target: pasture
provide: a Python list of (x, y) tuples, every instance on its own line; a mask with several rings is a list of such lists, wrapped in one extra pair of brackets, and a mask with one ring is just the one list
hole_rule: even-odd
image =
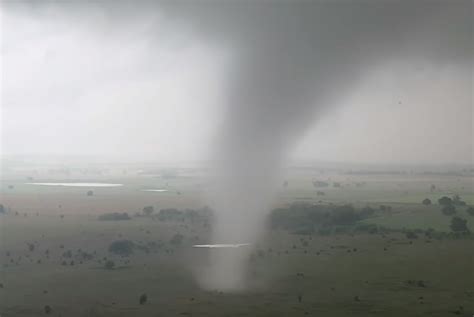
[[(128, 172), (85, 177), (60, 175), (35, 177), (34, 182), (83, 180), (124, 184), (120, 187), (92, 188), (93, 196), (85, 194), (89, 188), (32, 186), (21, 173), (4, 176), (1, 191), (6, 213), (1, 215), (0, 250), (0, 313), (1, 317), (18, 316), (328, 316), (471, 316), (474, 312), (474, 240), (471, 236), (433, 238), (423, 233), (430, 228), (440, 232), (449, 233), (451, 216), (443, 215), (436, 199), (457, 194), (469, 205), (473, 203), (472, 174), (435, 176), (419, 174), (388, 175), (350, 174), (339, 171), (293, 170), (286, 171), (286, 185), (281, 187), (275, 207), (283, 207), (293, 203), (318, 204), (324, 206), (351, 204), (357, 208), (370, 207), (376, 211), (373, 215), (357, 222), (378, 225), (394, 231), (371, 233), (347, 230), (343, 232), (299, 234), (268, 227), (258, 245), (253, 246), (248, 268), (249, 286), (245, 292), (227, 293), (216, 290), (202, 290), (195, 277), (205, 265), (208, 253), (222, 251), (192, 248), (193, 244), (209, 242), (209, 225), (203, 219), (163, 220), (157, 216), (162, 208), (199, 209), (206, 205), (206, 189), (210, 185), (198, 170), (181, 171), (172, 177)], [(122, 240), (132, 241), (135, 246), (132, 253), (126, 255), (110, 252), (110, 244)], [(98, 215), (112, 212), (129, 213), (130, 220), (98, 221)], [(467, 207), (457, 207), (456, 215), (468, 220), (468, 227), (474, 232), (474, 217), (465, 212)], [(326, 188), (317, 188), (311, 183), (316, 179), (330, 183)], [(409, 239), (404, 230), (421, 230), (416, 239)], [(144, 206), (153, 206), (155, 211), (151, 216), (143, 216)], [(420, 203), (426, 197), (434, 203), (428, 207)], [(143, 190), (164, 188), (167, 192), (152, 192)], [(381, 205), (390, 206), (390, 211), (379, 210)], [(142, 295), (146, 295), (146, 303), (139, 304)], [(113, 268), (106, 268), (107, 261), (113, 261)]]

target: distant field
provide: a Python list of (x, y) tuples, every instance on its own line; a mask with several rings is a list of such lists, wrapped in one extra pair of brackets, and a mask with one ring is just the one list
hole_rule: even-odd
[[(364, 222), (377, 224), (389, 228), (400, 229), (398, 228), (415, 229), (421, 229), (425, 230), (431, 228), (440, 231), (447, 232), (451, 231), (450, 226), (451, 217), (443, 214), (438, 206), (429, 207), (407, 206), (407, 210), (394, 214), (389, 214), (364, 220)], [(469, 220), (467, 224), (470, 230), (474, 232), (474, 217), (469, 215), (465, 212), (465, 208), (460, 207), (455, 215)]]
[[(320, 314), (326, 316), (366, 316), (371, 313), (386, 316), (448, 316), (461, 307), (466, 314), (474, 311), (474, 284), (467, 274), (472, 273), (474, 240), (433, 240), (428, 243), (422, 238), (411, 243), (401, 234), (375, 235), (340, 235), (303, 237), (309, 244), (303, 245), (299, 236), (276, 231), (269, 233), (259, 247), (263, 252), (250, 263), (249, 272), (253, 282), (249, 292), (228, 294), (201, 290), (192, 276), (208, 250), (191, 249), (196, 234), (205, 242), (206, 232), (197, 228), (190, 230), (181, 224), (166, 224), (139, 218), (122, 222), (101, 222), (86, 216), (58, 218), (19, 218), (8, 216), (3, 223), (2, 263), (7, 265), (2, 268), (0, 312), (5, 316), (40, 316), (45, 305), (53, 307), (53, 316), (181, 316), (185, 315), (202, 316), (303, 316)], [(177, 231), (187, 236), (180, 247), (170, 247), (172, 254), (161, 250), (148, 254), (138, 251), (126, 258), (117, 257), (106, 250), (110, 242), (122, 238), (143, 242), (162, 241), (166, 244)], [(74, 258), (75, 266), (61, 265), (63, 251), (79, 249), (97, 253), (96, 258), (80, 263)], [(117, 268), (113, 270), (104, 270), (104, 257), (115, 260)], [(138, 297), (145, 292), (149, 298), (147, 305), (139, 305)], [(35, 251), (29, 251), (27, 243), (35, 243)], [(45, 250), (49, 250), (50, 258), (46, 259)], [(416, 284), (421, 280), (423, 287)]]
[[(298, 235), (278, 230), (269, 230), (255, 249), (248, 270), (250, 283), (248, 291), (240, 293), (226, 293), (202, 290), (197, 283), (195, 275), (205, 264), (208, 250), (193, 249), (192, 244), (209, 242), (209, 229), (201, 223), (163, 221), (153, 218), (133, 216), (147, 206), (154, 206), (157, 213), (161, 208), (196, 209), (206, 205), (206, 188), (211, 185), (197, 172), (165, 178), (147, 175), (112, 175), (96, 177), (51, 177), (35, 178), (34, 182), (82, 180), (125, 184), (115, 188), (94, 188), (92, 197), (87, 195), (88, 188), (45, 187), (28, 185), (25, 177), (10, 178), (2, 182), (1, 201), (9, 213), (1, 216), (0, 241), (0, 313), (1, 317), (18, 316), (44, 316), (46, 304), (52, 308), (51, 316), (369, 316), (472, 316), (474, 312), (474, 238), (431, 239), (421, 234), (417, 239), (410, 240), (402, 233)], [(451, 217), (442, 214), (436, 202), (440, 196), (458, 194), (469, 204), (474, 204), (473, 177), (401, 175), (347, 175), (337, 172), (325, 173), (291, 171), (286, 175), (287, 187), (282, 185), (275, 205), (283, 206), (296, 202), (339, 205), (349, 203), (359, 208), (370, 206), (378, 211), (363, 221), (394, 229), (433, 229), (449, 233)], [(160, 244), (160, 248), (150, 247), (149, 253), (141, 249), (126, 257), (111, 254), (108, 249), (111, 242), (125, 238), (141, 246)], [(121, 221), (98, 221), (98, 215), (108, 212), (127, 212), (133, 219)], [(474, 219), (458, 206), (457, 216), (468, 219), (469, 230), (474, 231)], [(326, 181), (330, 184), (327, 188), (315, 188), (311, 182), (315, 179)], [(171, 241), (176, 233), (184, 236), (183, 242), (176, 246)], [(115, 268), (107, 271), (104, 265), (107, 260), (114, 260)], [(148, 297), (147, 303), (141, 306), (138, 299), (145, 292)], [(393, 207), (391, 212), (379, 212), (381, 204)], [(420, 203), (425, 198), (430, 198), (434, 204), (426, 207)], [(168, 192), (147, 192), (142, 190), (166, 188)], [(93, 255), (90, 259), (81, 259), (81, 251)], [(333, 182), (340, 182), (341, 188), (334, 188)], [(69, 249), (73, 254), (71, 258), (64, 255)], [(436, 184), (436, 191), (430, 192), (431, 184)]]

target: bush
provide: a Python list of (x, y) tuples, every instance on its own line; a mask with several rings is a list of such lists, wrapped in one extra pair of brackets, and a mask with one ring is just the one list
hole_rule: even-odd
[(366, 208), (361, 209), (359, 213), (361, 218), (366, 218), (374, 214), (375, 212), (376, 211), (372, 208), (367, 206), (368, 207), (364, 207)]
[(466, 202), (462, 201), (459, 195), (454, 195), (452, 200), (453, 204), (453, 205), (462, 206), (466, 206)]
[(474, 216), (474, 207), (470, 207), (472, 206), (468, 207), (466, 210), (466, 214), (467, 212), (470, 216)]
[(150, 216), (154, 211), (154, 207), (152, 206), (147, 206), (143, 208), (143, 212), (146, 216)]
[(454, 206), (452, 205), (445, 205), (442, 209), (442, 213), (446, 215), (452, 215), (456, 213), (456, 210)]
[(184, 236), (180, 234), (175, 234), (170, 241), (170, 243), (176, 246), (176, 245), (180, 245), (182, 243)]
[(459, 217), (454, 217), (451, 219), (451, 223), (450, 227), (453, 232), (469, 232), (469, 228), (467, 226), (467, 220)]
[(5, 206), (4, 208), (3, 204), (0, 204), (0, 214), (5, 213), (6, 213)]
[(114, 212), (116, 213), (109, 213), (103, 214), (98, 217), (98, 220), (105, 221), (116, 221), (125, 220), (129, 220), (131, 219), (127, 213), (120, 213)]
[(318, 188), (319, 187), (328, 187), (329, 185), (329, 183), (322, 181), (314, 181), (312, 182), (314, 187)]
[(134, 247), (135, 249), (135, 245), (132, 241), (128, 240), (118, 240), (113, 242), (112, 242), (109, 247), (109, 252), (117, 254), (123, 256), (128, 256), (133, 253)]
[(422, 201), (422, 204), (428, 206), (426, 205), (431, 205), (432, 203), (430, 199), (426, 198)]
[(357, 225), (355, 229), (358, 232), (366, 232), (370, 234), (373, 234), (378, 233), (379, 229), (377, 225), (373, 224), (363, 223), (361, 223)]
[(319, 234), (322, 235), (330, 235), (332, 231), (331, 228), (320, 228), (318, 231)]
[(111, 260), (107, 260), (105, 263), (104, 268), (108, 270), (110, 270), (114, 269), (115, 265), (115, 263)]
[(453, 202), (452, 199), (446, 196), (444, 196), (439, 199), (438, 200), (439, 205), (443, 206), (447, 206), (452, 205)]
[(158, 215), (158, 219), (161, 221), (180, 221), (184, 220), (184, 215), (182, 211), (172, 208), (168, 208), (170, 209), (161, 209)]
[(350, 205), (343, 205), (345, 206), (341, 206), (335, 207), (330, 216), (331, 223), (334, 225), (352, 225), (359, 220), (360, 220), (359, 215), (356, 213), (354, 208)]

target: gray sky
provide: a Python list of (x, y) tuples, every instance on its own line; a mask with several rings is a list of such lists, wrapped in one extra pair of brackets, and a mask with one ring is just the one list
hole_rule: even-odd
[[(229, 67), (236, 49), (228, 41), (208, 35), (212, 26), (188, 23), (195, 11), (161, 7), (126, 8), (95, 5), (72, 7), (58, 4), (39, 6), (27, 4), (2, 5), (2, 155), (79, 155), (131, 160), (182, 161), (209, 159), (222, 132), (222, 126), (228, 124), (226, 103)], [(344, 161), (398, 163), (471, 163), (473, 152), (472, 59), (422, 59), (395, 55), (383, 59), (366, 72), (336, 101), (338, 106), (315, 116), (288, 149), (292, 158)], [(259, 29), (260, 25), (238, 20), (227, 22), (222, 18), (221, 24), (238, 30), (241, 25), (244, 30), (219, 34), (230, 37)], [(419, 31), (436, 39), (438, 32), (443, 36), (443, 27)], [(469, 1), (458, 1), (463, 5), (469, 9)], [(472, 25), (472, 2), (471, 11), (467, 17)]]

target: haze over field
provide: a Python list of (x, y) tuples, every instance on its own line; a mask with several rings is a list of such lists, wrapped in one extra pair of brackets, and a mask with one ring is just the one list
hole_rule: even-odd
[[(281, 170), (293, 160), (319, 160), (384, 164), (472, 164), (473, 153), (472, 64), (472, 1), (435, 2), (415, 1), (344, 1), (315, 2), (157, 2), (145, 1), (137, 5), (129, 1), (104, 1), (95, 3), (45, 1), (2, 2), (2, 157), (30, 156), (43, 157), (68, 156), (97, 157), (114, 162), (150, 161), (155, 163), (206, 160), (211, 178), (206, 201), (216, 212), (212, 225), (211, 245), (255, 244), (262, 239), (267, 218), (281, 186)], [(204, 288), (236, 291), (246, 288), (247, 263), (253, 248), (239, 248), (238, 252), (211, 253), (209, 266), (195, 274)], [(168, 189), (141, 189), (141, 191), (164, 192)]]

